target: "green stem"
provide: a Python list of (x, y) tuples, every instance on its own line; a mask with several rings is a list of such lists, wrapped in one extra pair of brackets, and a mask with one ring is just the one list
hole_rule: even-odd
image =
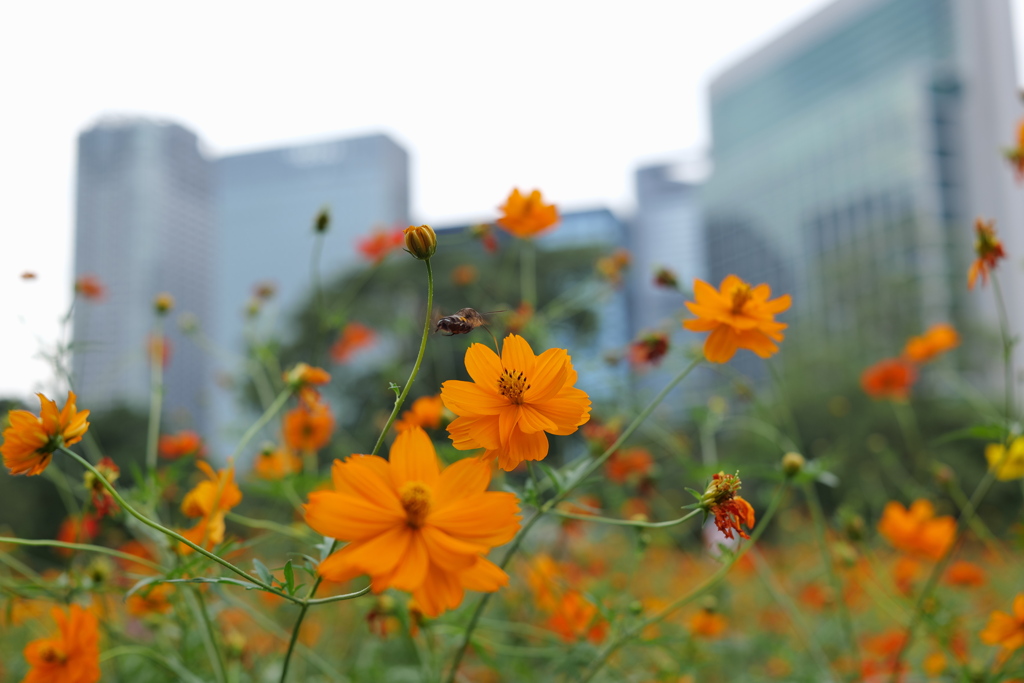
[(386, 436), (389, 432), (400, 411), (403, 404), (419, 371), (424, 356), (432, 320), (434, 284), (430, 259), (424, 261), (427, 270), (428, 286), (428, 293), (424, 328), (418, 353), (415, 363), (408, 379), (400, 394), (396, 400), (391, 414), (378, 439), (371, 454), (376, 455), (379, 451)]
[(719, 582), (727, 575), (731, 568), (758, 540), (779, 507), (787, 486), (784, 482), (777, 490), (766, 511), (747, 543), (740, 545), (727, 563), (689, 592), (650, 617), (624, 630), (613, 640), (600, 651), (579, 679), (580, 683), (586, 683), (594, 678), (616, 651), (650, 626), (663, 620), (677, 610), (688, 604)]
[(679, 525), (692, 518), (703, 511), (700, 509), (696, 509), (684, 516), (673, 520), (658, 522), (648, 522), (610, 518), (593, 515), (584, 515), (566, 512), (555, 509), (551, 514), (559, 517), (605, 524), (623, 526), (645, 528), (666, 528)]
[(148, 471), (154, 473), (157, 467), (158, 444), (163, 398), (163, 360), (165, 353), (167, 341), (164, 334), (164, 328), (162, 318), (158, 325), (153, 340), (159, 340), (160, 345), (159, 354), (154, 353), (154, 349), (149, 349), (150, 371), (150, 405), (146, 451), (146, 460)]
[(0, 544), (7, 543), (26, 546), (56, 547), (74, 550), (80, 550), (99, 553), (131, 561), (148, 567), (157, 571), (165, 571), (161, 565), (141, 557), (101, 546), (89, 544), (66, 542), (44, 539), (23, 539), (12, 537), (0, 537)]
[(231, 456), (229, 460), (232, 461), (240, 454), (245, 447), (256, 435), (277, 413), (284, 405), (293, 392), (292, 387), (287, 387), (277, 395), (274, 401), (254, 424), (249, 427), (242, 437)]
[(827, 525), (821, 503), (813, 482), (806, 482), (803, 487), (804, 494), (810, 508), (815, 529), (817, 540), (828, 579), (834, 595), (841, 629), (847, 641), (850, 652), (853, 658), (855, 671), (861, 671), (861, 658), (854, 631), (851, 617), (845, 602), (842, 598), (842, 586), (836, 573), (827, 541)]
[(181, 663), (173, 659), (164, 656), (150, 648), (139, 646), (126, 645), (107, 649), (100, 653), (99, 662), (105, 662), (120, 657), (134, 655), (148, 658), (163, 665), (169, 670), (179, 676), (181, 680), (191, 683), (203, 683), (201, 679), (195, 676)]
[(994, 272), (992, 276), (994, 293), (996, 297), (1001, 337), (1003, 344), (1003, 354), (1005, 381), (1005, 410), (1008, 429), (1012, 421), (1012, 417), (1014, 413), (1015, 399), (1015, 380), (1012, 365), (1012, 355), (1015, 342), (1009, 331), (1009, 325), (1007, 313), (1001, 287)]
[(315, 536), (310, 532), (305, 532), (294, 528), (290, 526), (267, 520), (256, 519), (248, 517), (232, 512), (227, 512), (226, 518), (238, 524), (251, 528), (272, 531), (282, 535), (290, 537), (300, 541), (311, 541)]
[[(296, 646), (303, 621), (310, 605), (313, 597), (321, 584), (323, 580), (323, 576), (318, 574), (316, 579), (305, 599), (292, 630), (282, 668), (280, 683), (285, 683), (291, 659)], [(332, 544), (327, 556), (333, 553), (337, 545), (336, 539)]]
[(918, 424), (909, 401), (890, 401), (902, 433), (906, 447), (910, 455), (910, 460), (919, 475), (927, 471), (927, 462), (922, 447), (922, 441)]
[(522, 302), (534, 307), (536, 303), (536, 291), (537, 287), (536, 276), (536, 246), (532, 240), (528, 239), (520, 240), (521, 294)]
[(312, 282), (316, 300), (318, 333), (317, 337), (320, 341), (317, 345), (317, 358), (323, 358), (328, 338), (326, 309), (320, 271), (320, 264), (325, 234), (317, 231), (311, 257), (311, 266)]
[(202, 632), (204, 646), (213, 669), (216, 680), (221, 683), (225, 683), (227, 679), (225, 666), (222, 654), (216, 640), (216, 632), (211, 621), (202, 595), (199, 590), (186, 591), (186, 598), (190, 606), (203, 626)]
[[(530, 517), (510, 543), (499, 565), (502, 570), (506, 567), (533, 526), (607, 461), (650, 415), (671, 391), (697, 367), (704, 360), (702, 356), (696, 358), (663, 388), (663, 389), (620, 435), (612, 445), (598, 457), (590, 461), (564, 490), (547, 501)], [(447, 679), (448, 683), (455, 683), (459, 666), (471, 641), (472, 633), (476, 626), (493, 593), (484, 593), (479, 599), (465, 631), (462, 641), (454, 657)]]
[(215, 562), (264, 590), (299, 604), (303, 604), (302, 600), (281, 591), (253, 576), (217, 555), (194, 543), (180, 534), (167, 528), (143, 515), (125, 501), (118, 491), (97, 471), (93, 465), (74, 452), (61, 445), (60, 450), (69, 455), (94, 474), (123, 510), (144, 524), (189, 547), (196, 552)]

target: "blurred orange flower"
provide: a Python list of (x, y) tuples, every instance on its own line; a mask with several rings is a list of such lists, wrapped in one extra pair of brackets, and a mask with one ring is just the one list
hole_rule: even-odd
[(1006, 652), (1011, 652), (1024, 646), (1024, 593), (1018, 593), (1013, 602), (1013, 615), (998, 610), (991, 613), (988, 624), (980, 634), (980, 639), (987, 645), (998, 645)]
[(708, 608), (702, 608), (691, 616), (689, 622), (689, 630), (694, 637), (709, 639), (716, 639), (721, 637), (728, 625), (728, 621), (723, 615), (712, 609)]
[(956, 330), (946, 322), (932, 325), (923, 335), (911, 337), (906, 344), (903, 354), (904, 358), (916, 363), (923, 363), (927, 362), (959, 345), (959, 336)]
[(165, 368), (169, 365), (172, 354), (172, 345), (170, 339), (163, 335), (157, 334), (150, 334), (147, 340), (147, 351), (150, 364), (160, 362), (161, 366)]
[(443, 409), (443, 403), (440, 395), (418, 397), (412, 404), (410, 410), (403, 412), (400, 419), (393, 425), (398, 432), (415, 427), (421, 427), (425, 429), (435, 429), (440, 427)]
[(884, 508), (882, 517), (878, 524), (878, 530), (893, 547), (904, 552), (932, 560), (939, 560), (955, 540), (956, 522), (952, 516), (935, 517), (934, 507), (930, 501), (922, 499), (913, 502), (909, 510), (897, 501), (890, 501)]
[(41, 393), (37, 394), (41, 405), (40, 417), (24, 410), (11, 410), (8, 416), (10, 424), (3, 432), (4, 441), (0, 449), (4, 464), (12, 475), (37, 475), (44, 471), (51, 461), (53, 451), (62, 446), (70, 446), (80, 441), (89, 428), (89, 410), (77, 411), (75, 394), (69, 390), (67, 401), (59, 412), (56, 404)]
[(952, 563), (946, 571), (944, 579), (946, 583), (953, 586), (968, 587), (977, 587), (985, 584), (986, 580), (986, 573), (980, 566), (968, 561), (960, 560)]
[(172, 460), (192, 455), (202, 458), (205, 454), (205, 448), (198, 433), (190, 430), (183, 430), (175, 434), (161, 436), (158, 443), (158, 452), (161, 457)]
[(268, 448), (257, 454), (254, 466), (254, 472), (257, 477), (266, 480), (280, 480), (290, 475), (301, 472), (303, 465), (302, 459), (286, 448)]
[(126, 608), (129, 614), (138, 617), (142, 617), (155, 614), (167, 614), (172, 608), (169, 598), (173, 590), (173, 584), (161, 583), (148, 586), (131, 595), (126, 602)]
[(976, 239), (974, 245), (974, 250), (977, 257), (970, 267), (968, 274), (968, 288), (973, 289), (979, 277), (983, 286), (987, 284), (990, 273), (1006, 255), (1001, 242), (996, 235), (993, 221), (986, 222), (978, 218), (975, 222)]
[(25, 271), (20, 275), (21, 279), (28, 281), (37, 279), (36, 273), (29, 271)]
[(879, 362), (865, 369), (861, 376), (861, 385), (865, 392), (871, 397), (877, 400), (887, 400), (905, 401), (909, 397), (909, 393), (917, 377), (917, 372), (912, 365), (899, 359), (888, 359)]
[(73, 603), (67, 613), (55, 607), (50, 611), (60, 633), (52, 637), (34, 640), (25, 647), (23, 653), (31, 669), (21, 683), (95, 683), (100, 680), (101, 672), (99, 661), (99, 634), (97, 617), (89, 611)]
[(85, 299), (98, 301), (103, 299), (105, 295), (105, 288), (101, 281), (94, 275), (83, 275), (76, 280), (74, 288), (76, 293), (81, 295)]
[(477, 224), (470, 227), (470, 232), (473, 237), (480, 240), (483, 247), (488, 253), (493, 253), (497, 251), (499, 245), (491, 225), (485, 224)]
[(560, 566), (549, 554), (541, 553), (530, 559), (523, 575), (526, 582), (530, 589), (530, 593), (539, 608), (546, 610), (553, 610), (557, 607), (562, 573)]
[(547, 628), (560, 635), (565, 642), (574, 642), (585, 638), (594, 643), (600, 643), (606, 637), (608, 630), (608, 622), (599, 615), (597, 607), (587, 598), (577, 590), (568, 590), (562, 595), (554, 613), (546, 623)]
[(696, 302), (686, 302), (687, 307), (697, 318), (683, 321), (683, 327), (694, 332), (711, 332), (704, 345), (704, 355), (710, 362), (724, 363), (730, 360), (739, 348), (749, 349), (762, 358), (768, 358), (779, 350), (776, 343), (784, 339), (783, 331), (788, 325), (774, 321), (774, 315), (785, 311), (791, 307), (791, 297), (786, 295), (770, 300), (771, 291), (767, 283), (752, 287), (736, 276), (730, 274), (722, 282), (719, 290), (700, 280), (695, 280), (694, 291)]
[(641, 478), (647, 476), (652, 470), (654, 463), (652, 456), (647, 449), (640, 447), (634, 447), (617, 451), (606, 461), (606, 473), (610, 481), (621, 484), (632, 478)]
[(628, 267), (631, 261), (631, 256), (628, 250), (620, 248), (610, 255), (598, 259), (595, 265), (597, 272), (608, 282), (616, 287), (620, 287), (623, 283), (623, 273)]
[(472, 382), (450, 380), (443, 383), (441, 396), (445, 406), (459, 416), (447, 428), (456, 450), (485, 448), (484, 459), (497, 458), (500, 468), (510, 472), (523, 460), (541, 460), (547, 456), (549, 446), (546, 432), (559, 435), (571, 434), (588, 421), (591, 403), (587, 394), (574, 386), (577, 376), (567, 351), (559, 348), (550, 349), (537, 356), (524, 338), (510, 334), (505, 339), (500, 357), (484, 344), (475, 343), (467, 350), (465, 361)]
[(518, 501), (514, 493), (486, 491), (492, 474), (488, 463), (478, 458), (466, 458), (442, 469), (431, 441), (422, 429), (414, 428), (398, 433), (387, 460), (376, 456), (354, 455), (345, 461), (336, 460), (332, 469), (333, 491), (311, 492), (305, 511), (307, 523), (318, 532), (349, 543), (320, 564), (319, 573), (330, 581), (340, 582), (369, 574), (375, 594), (392, 587), (411, 592), (424, 615), (434, 617), (461, 604), (465, 589), (492, 592), (507, 584), (509, 576), (483, 556), (492, 548), (510, 541), (519, 529)]
[(286, 413), (283, 419), (283, 438), (286, 446), (293, 451), (316, 451), (327, 445), (333, 433), (335, 422), (328, 406), (319, 399), (319, 395), (312, 391), (301, 394), (299, 405)]
[[(89, 543), (99, 534), (99, 518), (92, 514), (86, 513), (79, 516), (68, 516), (62, 523), (58, 531), (56, 540), (71, 543)], [(74, 551), (68, 548), (56, 548), (57, 553), (68, 558)]]
[(331, 379), (331, 375), (321, 368), (309, 365), (305, 363), (299, 363), (288, 372), (283, 373), (283, 380), (296, 389), (306, 385), (310, 386), (323, 385), (329, 383)]
[(330, 357), (336, 363), (342, 364), (348, 362), (355, 353), (373, 343), (376, 336), (372, 329), (358, 322), (350, 322), (344, 328), (341, 334), (330, 349)]
[(1004, 444), (988, 444), (984, 453), (990, 470), (996, 470), (996, 478), (1001, 481), (1008, 481), (1024, 477), (1024, 437), (1017, 437), (1011, 442), (1008, 455)]
[(656, 365), (665, 356), (669, 349), (669, 339), (668, 334), (661, 332), (649, 332), (643, 334), (636, 340), (630, 344), (628, 356), (632, 365), (639, 368)]
[(377, 227), (369, 235), (359, 240), (357, 247), (361, 254), (375, 265), (380, 263), (391, 253), (404, 245), (404, 232), (403, 228), (388, 229)]
[(510, 312), (506, 317), (506, 329), (508, 333), (515, 334), (519, 334), (533, 318), (534, 308), (529, 302), (521, 302), (515, 311)]
[(1018, 125), (1016, 147), (1007, 149), (1005, 153), (1013, 168), (1018, 181), (1024, 180), (1024, 120)]
[(545, 205), (540, 191), (535, 189), (525, 198), (516, 187), (509, 196), (505, 204), (499, 207), (503, 214), (497, 221), (499, 225), (515, 236), (521, 238), (530, 238), (549, 229), (558, 223), (559, 219), (557, 208), (553, 205)]
[(452, 270), (451, 275), (452, 282), (457, 286), (462, 287), (467, 286), (477, 281), (479, 274), (475, 266), (464, 264), (456, 267)]
[[(225, 529), (224, 517), (226, 513), (242, 501), (242, 493), (234, 479), (234, 467), (230, 464), (226, 469), (216, 472), (206, 461), (197, 461), (197, 465), (207, 477), (186, 494), (181, 505), (182, 512), (189, 518), (201, 518), (200, 522), (192, 529), (182, 532), (183, 536), (197, 545), (208, 549), (223, 542)], [(179, 550), (184, 554), (190, 553), (193, 549), (179, 543)]]

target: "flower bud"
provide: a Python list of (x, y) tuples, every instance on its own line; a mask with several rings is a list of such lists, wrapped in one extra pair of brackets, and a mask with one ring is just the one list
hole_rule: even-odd
[(781, 462), (782, 470), (787, 477), (792, 477), (801, 472), (806, 463), (805, 459), (801, 454), (794, 452), (788, 452), (783, 457)]
[(329, 207), (324, 206), (317, 214), (314, 220), (314, 229), (316, 233), (325, 233), (329, 228), (331, 219)]
[(435, 254), (437, 243), (436, 235), (433, 229), (427, 225), (410, 226), (404, 230), (405, 243), (407, 251), (416, 258), (420, 260), (428, 260)]
[(175, 302), (173, 296), (168, 293), (165, 292), (158, 294), (154, 300), (154, 308), (157, 314), (164, 315), (173, 309)]
[(655, 271), (654, 278), (654, 283), (656, 286), (668, 288), (678, 289), (678, 278), (675, 272), (666, 267), (660, 267)]

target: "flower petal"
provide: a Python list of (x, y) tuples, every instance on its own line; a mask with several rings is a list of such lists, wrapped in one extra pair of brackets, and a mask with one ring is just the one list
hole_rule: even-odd
[(429, 437), (423, 429), (417, 426), (399, 433), (392, 446), (389, 454), (391, 466), (391, 481), (396, 491), (401, 491), (403, 485), (412, 481), (421, 482), (431, 488), (436, 486), (439, 474), (439, 465), (435, 449)]

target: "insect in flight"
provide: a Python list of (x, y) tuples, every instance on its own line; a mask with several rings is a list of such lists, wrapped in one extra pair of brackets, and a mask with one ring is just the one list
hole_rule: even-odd
[(438, 320), (435, 328), (435, 332), (441, 331), (444, 336), (451, 336), (459, 334), (467, 334), (476, 328), (485, 325), (484, 316), (502, 311), (494, 311), (486, 313), (481, 313), (471, 308), (462, 308), (451, 315), (443, 317)]

